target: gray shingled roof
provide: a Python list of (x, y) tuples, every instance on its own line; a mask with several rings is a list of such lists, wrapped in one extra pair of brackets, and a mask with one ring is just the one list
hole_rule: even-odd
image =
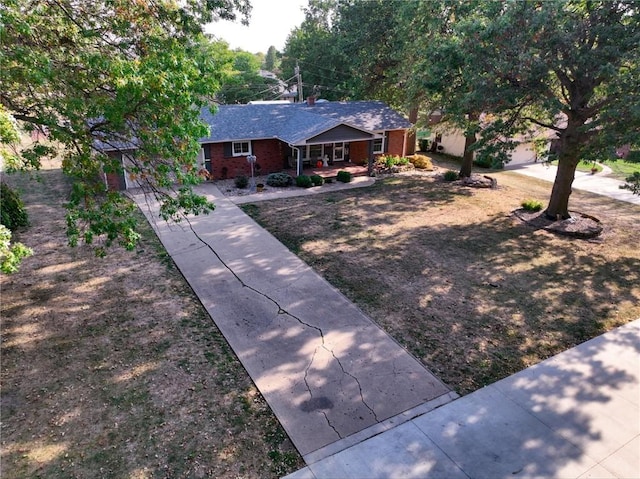
[(214, 115), (205, 107), (201, 112), (201, 119), (210, 126), (210, 135), (199, 140), (203, 143), (276, 138), (291, 144), (301, 144), (306, 140), (342, 124), (369, 132), (411, 128), (411, 123), (381, 101), (355, 101), (353, 102), (322, 102), (309, 106), (305, 103), (280, 104), (222, 105), (218, 107), (217, 111)]

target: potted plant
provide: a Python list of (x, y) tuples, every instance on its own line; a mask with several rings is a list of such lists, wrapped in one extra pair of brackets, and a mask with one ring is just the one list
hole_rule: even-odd
[(260, 183), (256, 184), (257, 193), (258, 192), (262, 192), (264, 189), (264, 185), (263, 183)]

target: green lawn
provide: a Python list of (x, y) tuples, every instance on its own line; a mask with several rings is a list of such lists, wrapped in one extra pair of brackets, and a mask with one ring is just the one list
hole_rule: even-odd
[(624, 180), (635, 172), (640, 172), (640, 163), (635, 163), (626, 161), (622, 159), (618, 159), (614, 161), (607, 161), (603, 163), (609, 167), (613, 170), (613, 174), (611, 175), (619, 179)]

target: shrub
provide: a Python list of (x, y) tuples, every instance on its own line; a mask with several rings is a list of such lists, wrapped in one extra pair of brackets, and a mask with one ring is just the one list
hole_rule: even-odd
[(18, 192), (9, 187), (8, 185), (1, 181), (0, 186), (0, 224), (5, 225), (9, 230), (13, 231), (19, 227), (28, 225), (28, 216), (26, 210)]
[(640, 163), (640, 150), (630, 150), (625, 159), (626, 162), (635, 163)]
[(407, 165), (411, 162), (409, 158), (389, 155), (383, 155), (378, 159), (378, 163), (382, 163), (387, 169), (391, 169), (393, 166), (402, 165)]
[(338, 170), (336, 177), (337, 181), (344, 182), (342, 183), (347, 183), (351, 182), (352, 176), (350, 172), (344, 170), (340, 170), (339, 172)]
[(473, 164), (476, 166), (483, 168), (492, 168), (493, 163), (492, 159), (486, 156), (482, 157), (479, 157), (473, 160)]
[(415, 166), (415, 168), (419, 169), (434, 170), (431, 158), (427, 156), (423, 155), (415, 155), (410, 158), (411, 163)]
[(310, 178), (314, 186), (321, 186), (324, 182), (324, 180), (322, 176), (318, 175), (312, 175)]
[(32, 255), (33, 251), (21, 243), (11, 243), (11, 231), (4, 225), (0, 225), (0, 271), (6, 274), (10, 274), (18, 271), (22, 259)]
[(236, 187), (242, 189), (247, 187), (249, 181), (247, 176), (243, 175), (239, 175), (238, 177), (237, 175), (234, 181)]
[(267, 185), (274, 187), (285, 187), (289, 186), (293, 184), (293, 179), (290, 175), (286, 173), (281, 172), (279, 173), (273, 173), (268, 175), (266, 181)]
[(630, 190), (633, 194), (640, 195), (640, 172), (635, 172), (626, 178), (626, 183), (620, 186), (621, 189), (626, 189)]
[(527, 211), (534, 212), (540, 211), (543, 207), (543, 203), (539, 201), (530, 199), (527, 199), (523, 201), (522, 200), (521, 207)]
[(451, 170), (449, 170), (444, 173), (444, 180), (447, 181), (454, 181), (458, 179), (458, 172)]
[(306, 188), (310, 187), (313, 185), (312, 181), (310, 177), (306, 175), (300, 175), (295, 178), (296, 186)]

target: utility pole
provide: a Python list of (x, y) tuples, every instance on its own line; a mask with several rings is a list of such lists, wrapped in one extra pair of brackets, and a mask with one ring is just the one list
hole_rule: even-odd
[(303, 92), (302, 87), (302, 79), (298, 62), (296, 62), (295, 72), (297, 83), (298, 99), (301, 104), (304, 100)]

